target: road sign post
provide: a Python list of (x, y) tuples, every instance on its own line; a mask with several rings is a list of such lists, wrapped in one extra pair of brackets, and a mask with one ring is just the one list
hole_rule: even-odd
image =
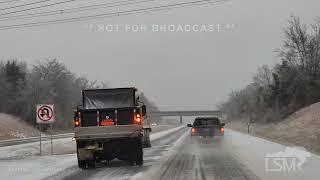
[(250, 126), (251, 124), (250, 117), (247, 121), (247, 129), (248, 135), (250, 132)]
[(50, 124), (51, 128), (50, 138), (51, 142), (51, 155), (53, 155), (53, 126), (54, 125)]
[(39, 150), (40, 152), (39, 153), (41, 157), (42, 152), (41, 147), (42, 149), (41, 136), (41, 125), (39, 122), (39, 134), (40, 132), (39, 139), (39, 144), (40, 142), (39, 146)]
[(36, 106), (36, 121), (39, 125), (39, 129), (40, 135), (39, 134), (40, 150), (40, 157), (42, 153), (42, 148), (41, 131), (41, 124), (50, 124), (51, 128), (51, 134), (50, 132), (51, 140), (51, 154), (53, 154), (53, 150), (52, 135), (52, 123), (56, 122), (55, 121), (54, 106), (53, 104), (40, 104)]

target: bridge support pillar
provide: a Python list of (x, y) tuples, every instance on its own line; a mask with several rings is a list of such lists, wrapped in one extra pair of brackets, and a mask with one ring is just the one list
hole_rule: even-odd
[(182, 116), (180, 116), (180, 123), (182, 124), (183, 123), (182, 118)]

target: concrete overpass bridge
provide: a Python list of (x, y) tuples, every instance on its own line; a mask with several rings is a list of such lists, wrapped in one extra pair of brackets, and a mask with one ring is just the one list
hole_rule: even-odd
[(180, 123), (182, 123), (183, 116), (209, 116), (222, 118), (222, 111), (212, 110), (204, 110), (196, 111), (190, 110), (192, 111), (158, 111), (148, 112), (148, 115), (163, 116), (171, 116), (180, 117)]

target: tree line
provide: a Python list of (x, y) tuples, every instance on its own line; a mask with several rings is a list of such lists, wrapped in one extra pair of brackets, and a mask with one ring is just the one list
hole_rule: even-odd
[[(73, 111), (77, 106), (81, 104), (81, 90), (85, 89), (108, 88), (108, 83), (104, 82), (91, 81), (84, 77), (79, 76), (69, 70), (66, 65), (55, 59), (42, 61), (29, 67), (26, 62), (14, 60), (9, 60), (0, 62), (0, 112), (16, 115), (29, 124), (36, 126), (35, 113), (36, 104), (54, 104), (55, 106), (56, 123), (54, 125), (54, 129), (69, 129), (73, 127)], [(156, 109), (155, 105), (148, 101), (147, 101), (146, 105), (151, 107), (151, 109)], [(143, 99), (147, 99), (144, 95)]]
[(316, 102), (320, 101), (320, 18), (316, 19), (311, 25), (306, 25), (297, 17), (292, 16), (288, 21), (288, 25), (283, 30), (284, 33), (283, 44), (277, 51), (280, 62), (271, 67), (266, 65), (259, 68), (253, 78), (251, 83), (244, 88), (231, 93), (227, 101), (219, 105), (219, 108), (226, 113), (229, 119), (241, 119), (246, 118), (252, 121), (264, 123), (278, 121), (301, 108)]

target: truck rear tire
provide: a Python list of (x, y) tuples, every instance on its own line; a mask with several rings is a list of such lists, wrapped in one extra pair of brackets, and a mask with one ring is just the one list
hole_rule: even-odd
[(87, 161), (88, 167), (89, 168), (95, 168), (96, 167), (95, 164), (95, 160), (89, 160)]
[(132, 150), (129, 156), (129, 165), (133, 165), (135, 164), (140, 166), (143, 165), (143, 145), (141, 139), (138, 139), (134, 141), (132, 145)]
[(78, 163), (78, 167), (82, 169), (86, 169), (86, 161), (84, 160), (79, 160), (80, 158), (79, 159), (78, 145), (77, 146), (77, 155)]
[(141, 145), (141, 149), (140, 147), (137, 151), (136, 162), (137, 165), (142, 166), (143, 164), (143, 149)]
[(138, 140), (137, 143), (135, 155), (135, 161), (136, 165), (142, 166), (143, 164), (143, 145), (141, 140)]
[(78, 160), (78, 167), (82, 169), (86, 169), (86, 161), (82, 160)]
[(77, 153), (78, 167), (82, 169), (86, 169), (86, 161), (82, 160), (78, 160), (80, 159), (79, 156), (79, 151), (78, 150), (80, 146), (80, 144), (77, 140), (76, 145), (77, 149)]

